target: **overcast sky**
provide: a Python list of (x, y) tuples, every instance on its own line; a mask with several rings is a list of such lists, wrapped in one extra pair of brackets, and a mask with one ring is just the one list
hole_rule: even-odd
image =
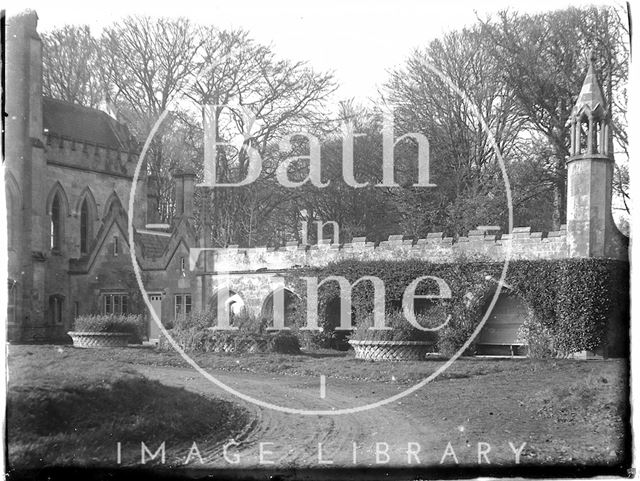
[(556, 0), (516, 1), (495, 0), (482, 2), (466, 0), (443, 2), (432, 2), (413, 0), (351, 0), (295, 1), (225, 0), (142, 2), (115, 0), (106, 2), (33, 0), (10, 3), (9, 12), (27, 7), (37, 10), (39, 17), (39, 30), (43, 32), (65, 24), (88, 24), (96, 34), (106, 25), (128, 14), (145, 14), (155, 16), (185, 16), (198, 23), (215, 25), (220, 28), (242, 28), (248, 30), (257, 41), (272, 45), (277, 55), (294, 60), (307, 60), (316, 70), (332, 70), (340, 84), (337, 98), (357, 98), (361, 101), (376, 95), (377, 87), (386, 80), (388, 69), (401, 65), (414, 48), (426, 45), (431, 40), (448, 31), (472, 24), (478, 15), (482, 16), (506, 8), (527, 12), (543, 11), (592, 2)]

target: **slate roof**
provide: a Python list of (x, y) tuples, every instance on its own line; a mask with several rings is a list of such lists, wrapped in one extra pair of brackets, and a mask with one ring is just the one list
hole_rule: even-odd
[(119, 122), (104, 112), (94, 109), (47, 97), (43, 97), (43, 127), (51, 134), (56, 136), (99, 145), (121, 151), (137, 151), (137, 143), (125, 124)]
[(149, 258), (154, 258), (161, 257), (170, 241), (172, 237), (161, 235), (157, 235), (146, 233), (142, 233), (138, 232), (137, 234), (136, 243), (141, 246), (144, 257)]

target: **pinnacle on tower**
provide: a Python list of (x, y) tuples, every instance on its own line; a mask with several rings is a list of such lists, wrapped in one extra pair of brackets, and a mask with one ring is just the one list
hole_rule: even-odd
[(609, 138), (610, 130), (608, 109), (603, 93), (594, 71), (594, 56), (592, 52), (589, 61), (589, 67), (580, 92), (567, 124), (571, 126), (571, 147), (570, 152), (571, 158), (584, 155), (600, 155), (609, 158)]
[(595, 56), (592, 51), (589, 60), (589, 67), (576, 103), (572, 112), (572, 117), (579, 117), (583, 115), (589, 115), (589, 111), (597, 117), (602, 118), (607, 112), (607, 106), (600, 86), (594, 71), (594, 65)]

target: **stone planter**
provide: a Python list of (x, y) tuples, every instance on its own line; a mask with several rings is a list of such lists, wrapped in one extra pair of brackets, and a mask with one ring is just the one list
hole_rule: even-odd
[(428, 341), (387, 341), (365, 340), (350, 340), (349, 343), (354, 349), (356, 358), (360, 359), (376, 361), (398, 361), (425, 360), (427, 352), (430, 352), (435, 343)]
[(72, 338), (74, 347), (85, 348), (99, 348), (122, 347), (127, 347), (130, 334), (126, 333), (92, 332), (78, 332), (72, 331), (67, 334)]

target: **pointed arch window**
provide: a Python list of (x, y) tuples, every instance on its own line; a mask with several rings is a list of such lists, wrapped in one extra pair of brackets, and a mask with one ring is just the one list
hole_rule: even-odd
[(84, 199), (81, 206), (80, 217), (80, 246), (81, 254), (85, 254), (88, 253), (89, 244), (91, 235), (90, 228), (90, 223), (91, 223), (89, 207), (87, 200), (88, 199)]
[(60, 251), (62, 246), (62, 207), (59, 193), (56, 193), (51, 204), (51, 214), (50, 237), (51, 249), (55, 251)]

